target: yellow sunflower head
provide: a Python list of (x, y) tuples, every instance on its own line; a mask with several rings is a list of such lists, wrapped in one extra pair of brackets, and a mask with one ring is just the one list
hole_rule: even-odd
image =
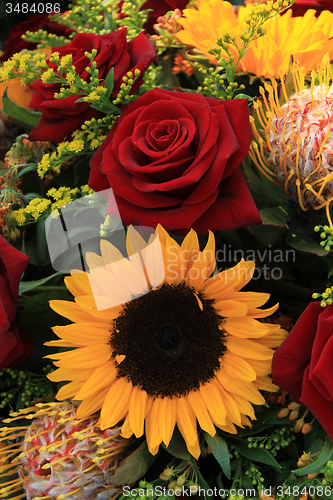
[[(214, 235), (210, 233), (205, 249), (200, 252), (197, 235), (192, 229), (181, 245), (177, 244), (162, 227), (157, 226), (158, 248), (149, 244), (144, 255), (145, 242), (133, 229), (129, 228), (127, 238), (128, 259), (119, 259), (119, 252), (109, 242), (101, 241), (101, 257), (90, 254), (87, 259), (89, 266), (100, 265), (99, 279), (104, 284), (103, 291), (113, 301), (115, 295), (120, 299), (123, 293), (122, 304), (98, 310), (87, 273), (74, 272), (65, 281), (76, 302), (51, 301), (51, 308), (74, 323), (67, 326), (55, 326), (54, 331), (62, 340), (48, 342), (47, 345), (71, 347), (72, 351), (49, 355), (58, 369), (48, 377), (53, 381), (71, 381), (58, 392), (57, 399), (73, 398), (81, 402), (78, 411), (78, 418), (84, 418), (101, 409), (99, 424), (102, 430), (122, 422), (122, 436), (129, 437), (133, 434), (138, 438), (145, 432), (150, 452), (155, 455), (162, 441), (167, 447), (177, 424), (191, 454), (197, 458), (200, 453), (198, 427), (213, 436), (217, 427), (227, 432), (236, 433), (236, 426), (251, 425), (248, 417), (256, 419), (251, 403), (259, 405), (265, 402), (259, 390), (273, 391), (277, 389), (271, 382), (270, 377), (273, 348), (279, 346), (287, 333), (278, 325), (258, 322), (258, 318), (266, 317), (276, 310), (277, 306), (265, 310), (259, 309), (269, 298), (268, 294), (239, 291), (251, 280), (255, 263), (242, 261), (235, 267), (212, 276), (216, 264)], [(137, 272), (142, 264), (146, 281), (146, 288)], [(133, 249), (138, 250), (139, 259), (132, 259)], [(163, 274), (160, 268), (162, 254)]]

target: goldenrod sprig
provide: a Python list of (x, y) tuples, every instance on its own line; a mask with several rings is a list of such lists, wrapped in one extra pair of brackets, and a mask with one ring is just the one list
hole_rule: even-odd
[(38, 174), (42, 179), (50, 170), (59, 174), (63, 164), (71, 162), (79, 156), (87, 155), (91, 155), (93, 151), (100, 146), (111, 128), (117, 116), (109, 114), (109, 115), (98, 119), (94, 118), (88, 121), (85, 121), (80, 130), (75, 131), (72, 135), (72, 140), (63, 142), (58, 145), (56, 151), (50, 154), (48, 153), (44, 155), (38, 165)]
[(87, 185), (72, 189), (68, 187), (64, 186), (57, 189), (52, 187), (46, 194), (47, 198), (37, 197), (31, 200), (28, 205), (24, 207), (12, 212), (13, 217), (19, 226), (28, 225), (35, 222), (41, 218), (43, 219), (53, 213), (58, 214), (58, 209), (79, 198), (95, 192), (88, 186)]
[(53, 33), (48, 33), (47, 31), (40, 29), (39, 31), (33, 32), (28, 31), (20, 37), (24, 40), (31, 43), (37, 43), (37, 49), (45, 48), (50, 47), (54, 48), (70, 43), (72, 38), (77, 34), (74, 32), (67, 38), (64, 36), (60, 36)]
[(5, 61), (0, 69), (0, 82), (5, 82), (15, 78), (20, 77), (21, 85), (28, 84), (41, 78), (44, 72), (49, 69), (49, 67), (46, 61), (47, 57), (46, 54), (32, 51), (25, 50), (13, 55), (9, 60)]
[(121, 13), (127, 16), (116, 21), (119, 26), (127, 27), (127, 39), (133, 39), (144, 30), (143, 26), (147, 20), (149, 13), (152, 9), (140, 10), (142, 6), (146, 0), (135, 0), (127, 1), (125, 0), (122, 6)]
[(79, 33), (83, 33), (106, 34), (117, 30), (116, 18), (117, 20), (119, 8), (118, 6), (119, 0), (80, 0), (75, 2), (75, 5), (69, 5), (69, 11), (61, 14), (54, 15), (51, 19), (74, 29)]
[[(257, 4), (246, 20), (247, 28), (243, 34), (236, 38), (233, 34), (226, 33), (221, 37), (217, 39), (217, 47), (210, 49), (207, 51), (217, 59), (217, 67), (212, 71), (207, 72), (206, 68), (201, 70), (205, 77), (203, 84), (198, 90), (207, 95), (225, 99), (232, 99), (236, 90), (241, 90), (235, 81), (236, 75), (236, 71), (240, 61), (247, 51), (251, 43), (257, 39), (263, 36), (266, 32), (263, 26), (266, 21), (283, 12), (293, 4), (294, 0), (278, 0), (274, 2), (270, 0), (265, 4)], [(237, 97), (245, 97), (241, 95)]]

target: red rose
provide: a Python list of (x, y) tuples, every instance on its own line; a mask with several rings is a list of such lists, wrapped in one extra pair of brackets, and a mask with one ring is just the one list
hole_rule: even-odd
[(333, 0), (295, 0), (294, 4), (291, 7), (293, 17), (300, 16), (304, 15), (308, 9), (316, 9), (318, 16), (322, 11), (327, 10), (333, 12)]
[(32, 355), (33, 345), (31, 339), (15, 322), (16, 310), (16, 305), (18, 301), (18, 292), (20, 279), (30, 259), (10, 244), (0, 235), (0, 343), (1, 347), (0, 354), (0, 371), (7, 367), (14, 366), (27, 360)]
[(75, 31), (68, 27), (57, 22), (49, 20), (49, 16), (53, 14), (42, 14), (34, 16), (30, 16), (27, 20), (14, 26), (5, 45), (3, 53), (0, 59), (1, 61), (5, 61), (17, 53), (24, 49), (32, 50), (36, 48), (38, 44), (25, 41), (20, 37), (28, 31), (35, 32), (40, 29), (59, 36), (69, 37), (69, 35)]
[(204, 97), (200, 94), (174, 92), (155, 88), (124, 107), (119, 118), (100, 148), (96, 152), (91, 160), (91, 170), (89, 185), (96, 191), (112, 188), (123, 223), (155, 227), (159, 222), (169, 231), (183, 233), (192, 227), (200, 234), (207, 234), (208, 230), (231, 230), (252, 224), (259, 224), (261, 219), (239, 167), (240, 163), (247, 154), (252, 137), (249, 119), (247, 99), (226, 101)]
[[(98, 79), (105, 79), (111, 69), (114, 68), (114, 83), (113, 96), (115, 97), (119, 91), (123, 76), (129, 71), (134, 72), (138, 68), (141, 76), (156, 57), (156, 51), (152, 42), (143, 33), (127, 43), (126, 34), (126, 29), (122, 29), (106, 35), (97, 35), (90, 33), (77, 34), (70, 44), (55, 48), (61, 57), (72, 54), (73, 58), (73, 65), (76, 71), (84, 81), (90, 81), (90, 75), (85, 68), (91, 64), (89, 60), (84, 54), (87, 50), (90, 54), (94, 48), (98, 51), (94, 60), (97, 64), (98, 74)], [(81, 126), (87, 120), (101, 116), (99, 112), (90, 107), (86, 102), (74, 102), (81, 96), (75, 95), (62, 99), (55, 99), (54, 94), (60, 90), (61, 84), (44, 84), (41, 80), (29, 85), (36, 91), (29, 105), (43, 113), (38, 124), (29, 135), (30, 140), (48, 140), (56, 142), (60, 142)], [(143, 80), (137, 79), (131, 91), (136, 92)], [(56, 70), (56, 65), (48, 61), (48, 66)]]
[(290, 392), (293, 400), (303, 404), (311, 411), (327, 432), (331, 440), (333, 439), (333, 421), (331, 417), (333, 410), (333, 379), (332, 375), (333, 341), (333, 305), (322, 308), (319, 302), (311, 302), (294, 326), (288, 336), (275, 353), (272, 366), (273, 382), (286, 391)]

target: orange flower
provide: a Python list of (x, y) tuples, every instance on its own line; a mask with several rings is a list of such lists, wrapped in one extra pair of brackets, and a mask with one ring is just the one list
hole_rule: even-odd
[(34, 109), (29, 107), (29, 104), (34, 93), (33, 89), (26, 85), (21, 85), (19, 77), (5, 82), (0, 82), (0, 109), (2, 112), (3, 108), (2, 97), (6, 88), (7, 88), (7, 96), (16, 104), (21, 107), (31, 110)]
[[(315, 10), (308, 10), (304, 16), (292, 18), (292, 11), (288, 10), (284, 15), (277, 14), (264, 24), (265, 35), (251, 42), (247, 51), (238, 66), (237, 70), (251, 73), (269, 78), (276, 77), (287, 72), (291, 55), (300, 62), (307, 72), (315, 69), (327, 52), (333, 59), (333, 13), (324, 10), (317, 19)], [(201, 51), (209, 58), (212, 63), (216, 63), (215, 58), (207, 51), (217, 46), (216, 40), (226, 33), (234, 35), (237, 46), (241, 48), (243, 43), (240, 37), (248, 27), (246, 20), (255, 8), (263, 7), (249, 4), (244, 7), (240, 5), (237, 15), (229, 2), (220, 0), (198, 0), (197, 9), (185, 9), (183, 13), (184, 17), (179, 20), (184, 29), (175, 35), (184, 44), (193, 46)], [(231, 46), (231, 51), (236, 54), (235, 49)], [(228, 57), (222, 49), (222, 56)]]

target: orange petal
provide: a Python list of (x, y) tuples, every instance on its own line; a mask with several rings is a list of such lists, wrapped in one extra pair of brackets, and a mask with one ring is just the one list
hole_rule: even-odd
[(133, 388), (132, 383), (123, 377), (116, 380), (109, 390), (104, 401), (101, 413), (101, 428), (102, 430), (115, 425), (128, 413), (129, 403), (130, 396)]
[(117, 376), (117, 369), (113, 361), (110, 360), (105, 363), (97, 367), (86, 381), (80, 391), (76, 395), (76, 400), (83, 400), (93, 395), (106, 387), (110, 387), (112, 383), (113, 383)]
[(138, 386), (134, 386), (130, 396), (129, 405), (129, 411), (128, 416), (129, 420), (129, 424), (133, 432), (137, 438), (143, 435), (144, 431), (144, 423), (146, 407), (147, 397), (147, 393)]

